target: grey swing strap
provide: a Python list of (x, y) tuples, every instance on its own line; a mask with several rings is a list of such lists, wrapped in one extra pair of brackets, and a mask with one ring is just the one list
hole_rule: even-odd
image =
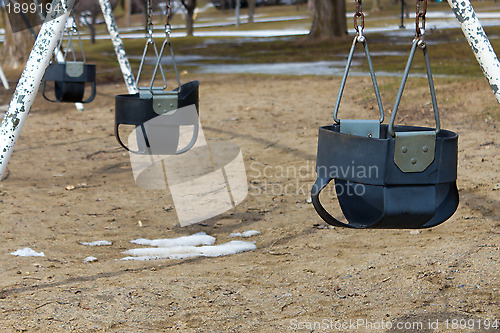
[[(71, 16), (72, 21), (72, 25), (71, 26), (67, 28), (66, 33), (68, 36), (68, 41), (67, 46), (65, 49), (63, 56), (64, 61), (66, 62), (67, 56), (70, 50), (72, 54), (73, 62), (77, 62), (77, 59), (73, 43), (73, 38), (76, 33), (78, 39), (82, 56), (82, 63), (86, 63), (86, 58), (80, 33), (76, 25), (76, 24), (75, 20), (73, 16)], [(60, 40), (59, 45), (58, 47), (63, 45), (62, 44), (64, 36), (64, 33)]]
[[(388, 129), (389, 134), (394, 137), (395, 136), (394, 125), (398, 109), (403, 93), (417, 47), (422, 49), (424, 56), (428, 81), (435, 119), (435, 134), (438, 134), (440, 130), (440, 120), (439, 113), (433, 79), (427, 47), (423, 39), (425, 31), (425, 17), (427, 6), (427, 0), (417, 0), (416, 25), (416, 33), (405, 69), (403, 76), (396, 99), (389, 124)], [(420, 3), (422, 2), (424, 6), (422, 10), (420, 7)]]
[[(358, 43), (362, 43), (364, 47), (364, 51), (367, 61), (374, 90), (377, 101), (380, 114), (379, 122), (382, 123), (384, 119), (384, 114), (383, 107), (374, 71), (366, 38), (363, 34), (364, 26), (364, 15), (362, 11), (362, 0), (358, 0), (356, 4), (356, 12), (354, 15), (354, 26), (357, 33), (354, 39), (349, 53), (347, 62), (334, 109), (334, 113), (333, 116), (335, 123), (340, 124), (340, 120), (338, 117), (338, 112), (350, 68), (355, 50)], [(358, 25), (358, 18), (361, 18), (361, 23)]]
[[(148, 13), (147, 20), (147, 40), (144, 48), (139, 67), (136, 81), (136, 85), (139, 86), (139, 82), (149, 47), (152, 46), (155, 54), (156, 60), (157, 65), (161, 60), (161, 55), (158, 51), (156, 44), (153, 37), (152, 8), (151, 0), (147, 0), (147, 9)], [(162, 89), (165, 89), (167, 85), (165, 75), (161, 63), (159, 67), (162, 76), (163, 84)], [(156, 74), (158, 69), (155, 67), (155, 72), (152, 77), (151, 82), (149, 89), (151, 92), (152, 88), (152, 85), (155, 79)]]

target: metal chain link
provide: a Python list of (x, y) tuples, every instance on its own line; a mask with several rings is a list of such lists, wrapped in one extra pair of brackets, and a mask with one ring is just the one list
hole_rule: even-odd
[(425, 31), (426, 16), (427, 8), (427, 0), (416, 0), (416, 38), (420, 38), (424, 35)]
[(152, 21), (152, 14), (153, 10), (151, 0), (147, 0), (147, 22), (148, 36), (148, 40), (152, 41), (153, 39), (153, 33), (154, 27)]
[(171, 0), (166, 0), (166, 18), (165, 31), (167, 35), (167, 37), (169, 37), (171, 32), (171, 27), (170, 20), (173, 13), (172, 14), (172, 9)]
[[(364, 29), (364, 14), (362, 10), (362, 0), (357, 0), (356, 5), (356, 11), (354, 15), (354, 27), (356, 31), (358, 34), (362, 34), (362, 33)], [(361, 24), (358, 24), (358, 18), (361, 18)]]

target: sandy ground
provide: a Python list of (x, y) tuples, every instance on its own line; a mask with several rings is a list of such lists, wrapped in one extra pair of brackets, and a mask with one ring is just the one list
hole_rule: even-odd
[[(126, 92), (123, 84), (99, 86), (97, 99), (80, 113), (71, 105), (46, 103), (39, 94), (9, 163), (10, 176), (0, 184), (1, 215), (0, 274), (0, 330), (4, 332), (28, 331), (53, 332), (150, 332), (171, 331), (194, 332), (297, 332), (347, 331), (496, 332), (500, 329), (487, 329), (489, 321), (500, 326), (500, 270), (499, 155), (498, 106), (484, 78), (437, 79), (436, 84), (443, 128), (459, 132), (459, 185), (461, 204), (451, 219), (436, 228), (414, 232), (407, 230), (354, 230), (327, 227), (307, 201), (314, 174), (318, 126), (329, 124), (340, 78), (206, 75), (195, 77), (201, 81), (201, 120), (207, 137), (212, 141), (232, 142), (242, 147), (250, 189), (247, 199), (234, 210), (203, 224), (180, 228), (169, 191), (141, 189), (134, 184), (128, 154), (118, 147), (113, 135), (114, 95)], [(202, 231), (217, 238), (218, 244), (231, 240), (229, 233), (257, 229), (261, 234), (245, 240), (256, 242), (257, 250), (224, 257), (152, 261), (121, 261), (126, 250), (137, 247), (129, 241), (138, 238), (173, 238)], [(426, 80), (416, 80), (409, 83), (398, 118), (401, 123), (433, 126)], [(351, 78), (340, 112), (340, 117), (376, 117), (375, 103), (368, 78)], [(386, 109), (391, 109), (399, 81), (395, 78), (379, 78)], [(45, 257), (17, 257), (9, 254), (25, 246), (45, 253)], [(309, 172), (298, 175), (276, 172), (286, 166), (305, 167)], [(104, 239), (112, 242), (112, 246), (88, 247), (78, 243)], [(289, 184), (287, 194), (265, 189)], [(86, 256), (97, 256), (98, 262), (82, 263)], [(6, 104), (11, 97), (4, 92), (1, 100)]]

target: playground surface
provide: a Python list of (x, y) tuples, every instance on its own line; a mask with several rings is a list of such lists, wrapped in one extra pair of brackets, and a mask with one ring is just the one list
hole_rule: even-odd
[[(99, 86), (96, 100), (80, 113), (70, 104), (50, 104), (38, 95), (10, 160), (8, 178), (0, 184), (2, 212), (0, 255), (0, 328), (2, 332), (132, 332), (180, 331), (185, 332), (319, 332), (324, 331), (395, 332), (498, 332), (500, 324), (499, 252), (500, 248), (500, 146), (498, 105), (484, 77), (439, 77), (435, 79), (442, 128), (460, 133), (458, 183), (461, 203), (457, 211), (447, 222), (430, 230), (354, 230), (328, 227), (318, 216), (309, 202), (309, 190), (313, 183), (318, 127), (332, 123), (333, 106), (340, 82), (339, 77), (186, 74), (182, 80), (200, 79), (200, 117), (208, 142), (233, 142), (242, 149), (249, 185), (249, 196), (234, 210), (201, 224), (180, 228), (169, 190), (145, 190), (134, 184), (128, 153), (119, 147), (113, 135), (114, 95), (127, 92), (122, 82)], [(256, 244), (256, 250), (222, 257), (141, 261), (123, 261), (125, 251), (138, 247), (131, 240), (173, 238), (203, 232), (216, 238), (218, 244), (234, 240), (230, 233), (258, 230), (260, 234), (243, 239)], [(398, 123), (433, 126), (432, 105), (421, 102), (429, 100), (426, 78), (410, 78), (398, 115)], [(369, 77), (351, 77), (338, 116), (353, 118), (378, 117)], [(399, 82), (397, 77), (379, 77), (379, 83), (386, 111), (391, 109)], [(45, 257), (23, 257), (10, 254), (27, 246)], [(80, 243), (105, 240), (112, 245), (88, 246)], [(7, 105), (12, 95), (2, 90), (0, 102)], [(83, 262), (93, 256), (97, 261)], [(338, 206), (333, 212), (341, 216)]]

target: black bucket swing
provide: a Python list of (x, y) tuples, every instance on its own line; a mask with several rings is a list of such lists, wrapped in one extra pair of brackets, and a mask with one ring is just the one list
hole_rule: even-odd
[[(68, 38), (67, 46), (64, 53), (64, 60), (61, 62), (52, 62), (48, 67), (45, 73), (42, 90), (43, 97), (47, 100), (51, 102), (84, 103), (89, 103), (94, 100), (96, 93), (96, 66), (92, 64), (87, 64), (80, 34), (72, 17), (72, 25), (66, 31)], [(73, 38), (76, 33), (81, 49), (83, 61), (78, 61), (75, 52), (73, 44)], [(49, 98), (46, 93), (47, 81), (54, 81), (54, 91), (55, 99)], [(90, 84), (91, 88), (91, 92), (89, 97), (84, 99), (86, 84)], [(73, 61), (66, 61), (69, 50), (71, 50)], [(64, 33), (59, 43), (58, 48), (63, 44)]]
[[(169, 23), (170, 11), (170, 1), (167, 1), (167, 22), (165, 26), (166, 36), (159, 53), (152, 35), (151, 8), (148, 1), (148, 38), (144, 49), (137, 76), (137, 84), (139, 84), (140, 77), (149, 47), (154, 48), (156, 63), (149, 86), (145, 87), (139, 87), (139, 93), (118, 95), (115, 98), (115, 135), (119, 144), (131, 153), (147, 155), (173, 155), (185, 153), (194, 146), (198, 137), (199, 125), (199, 81), (192, 81), (181, 85), (181, 83), (170, 38), (171, 27)], [(173, 90), (167, 90), (166, 80), (161, 61), (166, 47), (169, 47), (178, 86)], [(135, 126), (137, 149), (133, 149), (123, 143), (120, 134), (120, 125), (131, 125)], [(178, 148), (181, 126), (193, 126), (192, 136), (188, 144), (182, 148)], [(154, 80), (160, 70), (164, 86), (160, 87), (154, 87)]]
[[(433, 227), (442, 223), (452, 216), (458, 206), (459, 198), (456, 182), (457, 177), (458, 135), (453, 132), (440, 129), (439, 115), (427, 48), (423, 38), (423, 31), (420, 27), (419, 20), (424, 27), (425, 17), (425, 6), (423, 11), (419, 9), (421, 1), (417, 0), (417, 13), (416, 34), (398, 93), (389, 124), (382, 126), (383, 114), (377, 86), (366, 42), (362, 34), (362, 27), (355, 26), (358, 33), (353, 44), (354, 49), (356, 42), (363, 42), (381, 114), (380, 121), (362, 120), (339, 120), (337, 116), (338, 108), (349, 69), (353, 48), (350, 55), (335, 107), (334, 116), (335, 124), (319, 128), (317, 166), (317, 179), (312, 189), (311, 196), (312, 202), (317, 212), (324, 221), (333, 226), (360, 228), (413, 229)], [(414, 55), (418, 47), (423, 50), (436, 125), (432, 128), (409, 126), (395, 126), (394, 122)], [(322, 205), (319, 198), (321, 192), (331, 181), (335, 179), (335, 189), (340, 207), (348, 223), (342, 222), (332, 216)]]

